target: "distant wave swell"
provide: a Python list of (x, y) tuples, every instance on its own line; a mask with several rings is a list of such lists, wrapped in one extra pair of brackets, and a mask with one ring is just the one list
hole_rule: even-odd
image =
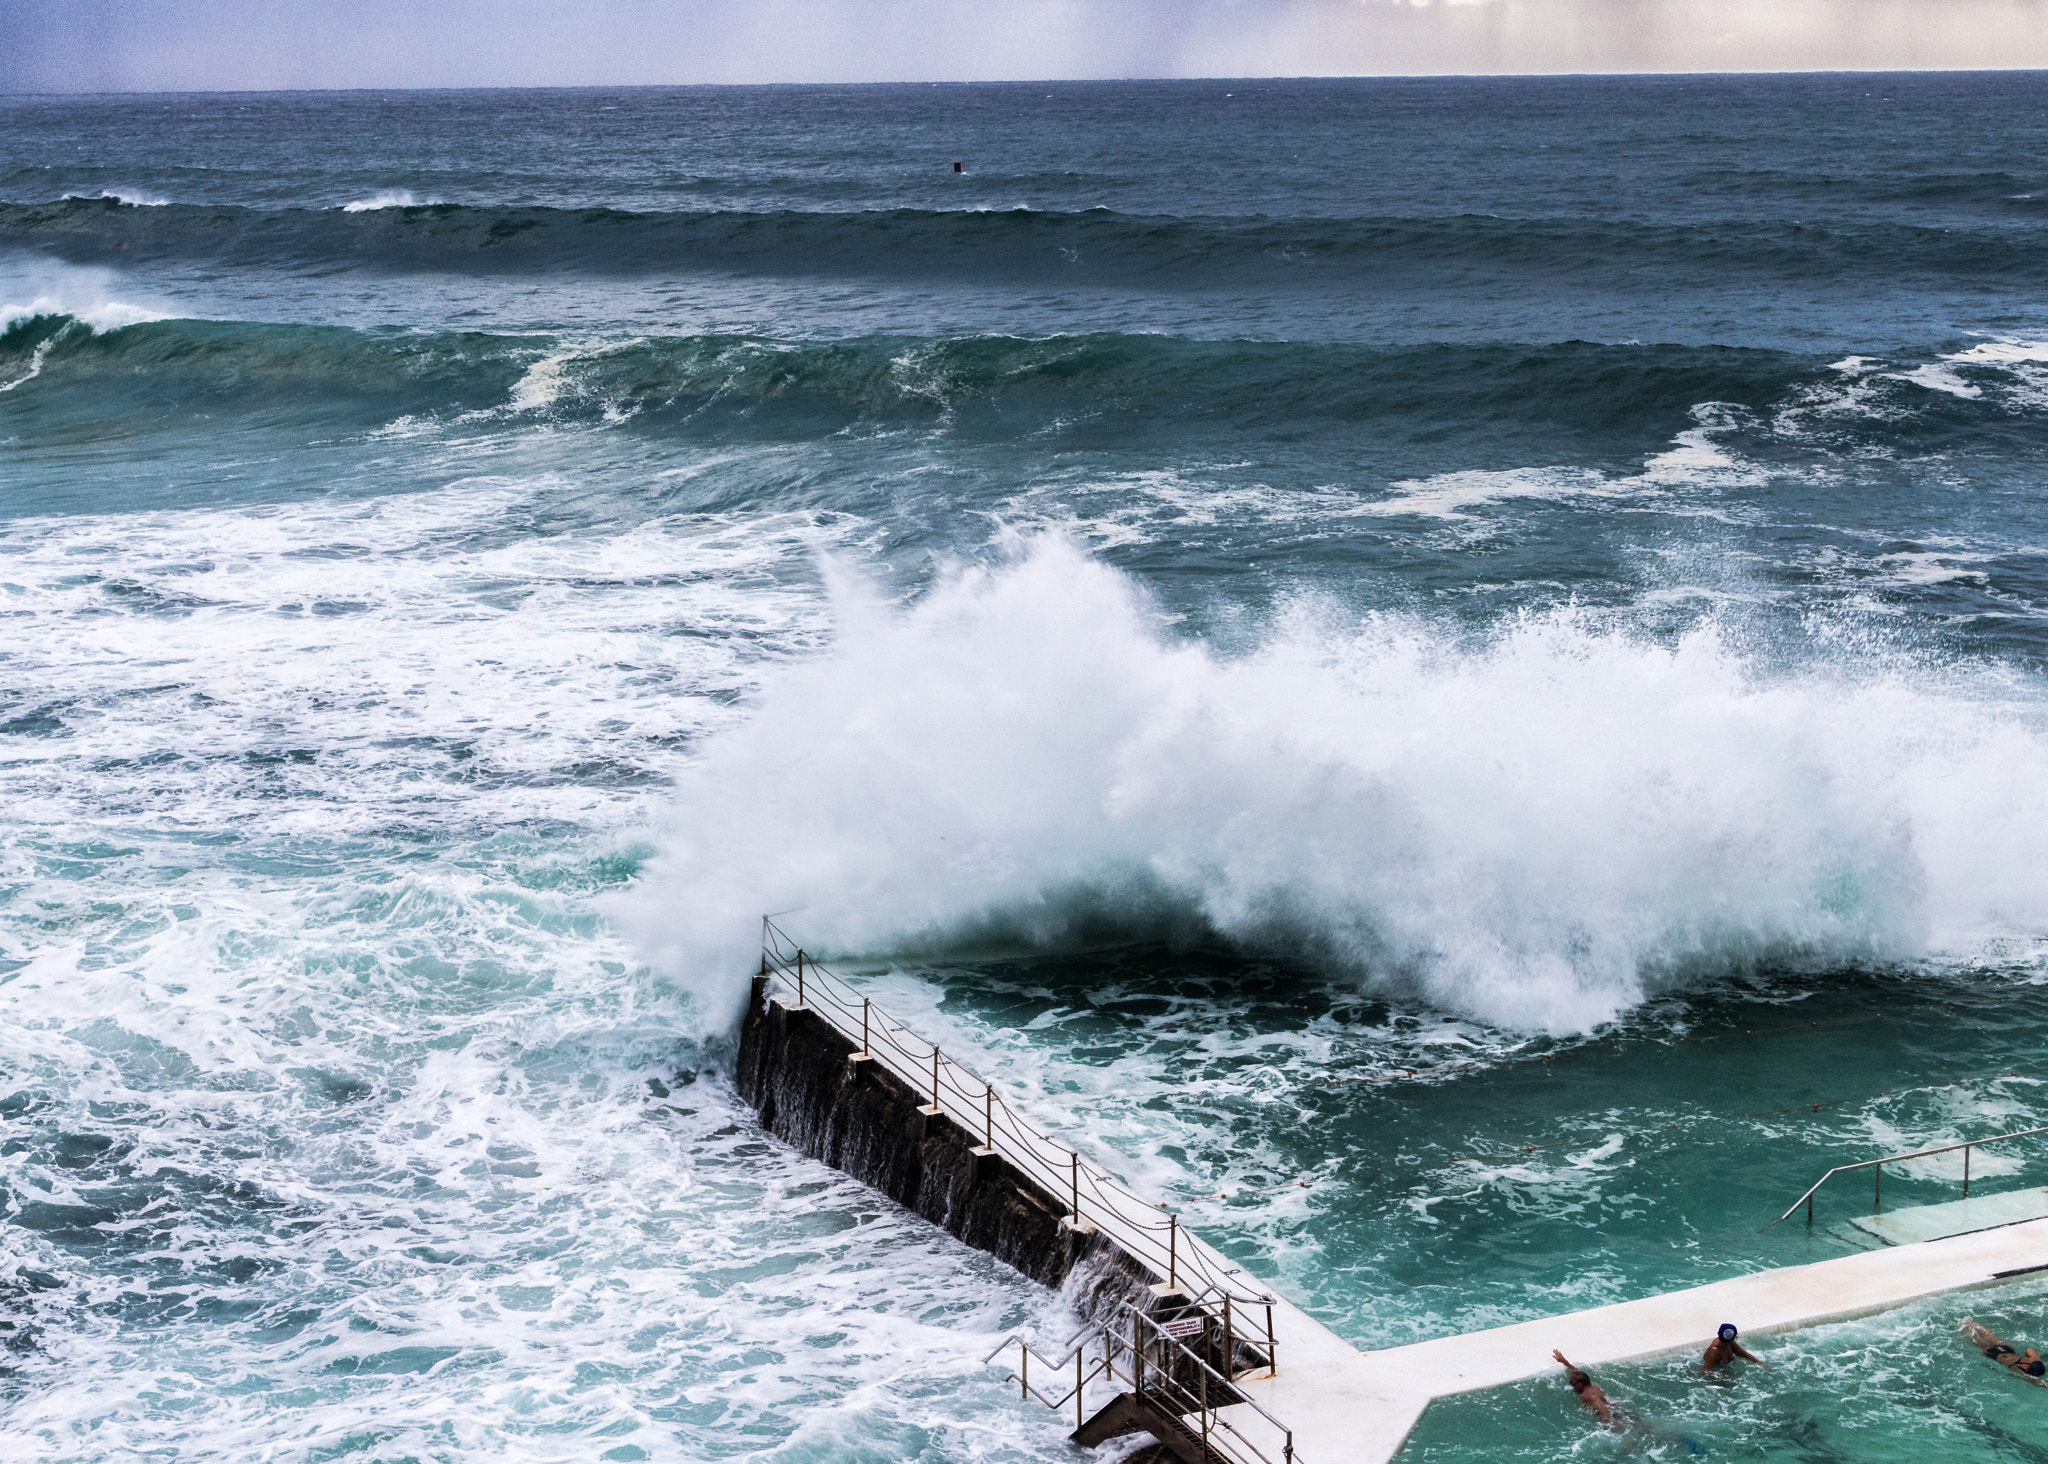
[(1732, 275), (1813, 281), (2033, 277), (2040, 252), (2030, 230), (1922, 227), (1877, 221), (1821, 227), (1787, 220), (1660, 224), (1614, 219), (1185, 217), (1127, 215), (1111, 211), (634, 211), (408, 203), (395, 193), (353, 210), (171, 204), (143, 209), (114, 198), (0, 204), (0, 246), (36, 250), (77, 263), (199, 259), (240, 267), (361, 268), (497, 274), (552, 272), (628, 275), (680, 272), (1057, 282), (1171, 289), (1326, 287), (1335, 282), (1442, 287), (1448, 277), (1596, 278), (1606, 290), (1632, 284), (1616, 270), (1646, 271), (1638, 285), (1725, 282)]
[(170, 319), (97, 332), (65, 313), (17, 317), (0, 335), (0, 374), (14, 375), (40, 352), (40, 390), (94, 411), (188, 405), (226, 414), (273, 411), (281, 402), (374, 426), (394, 416), (495, 411), (633, 424), (639, 429), (775, 435), (940, 424), (980, 434), (1085, 433), (1099, 426), (1271, 432), (1312, 424), (1424, 436), (1492, 419), (1574, 425), (1587, 432), (1668, 435), (1701, 400), (1759, 404), (1778, 397), (1816, 369), (1814, 363), (1776, 352), (1712, 347), (1563, 344), (1405, 347), (1214, 341), (1107, 333), (1072, 336), (870, 337), (808, 344), (717, 334), (580, 342), (549, 336), (365, 331), (341, 327)]

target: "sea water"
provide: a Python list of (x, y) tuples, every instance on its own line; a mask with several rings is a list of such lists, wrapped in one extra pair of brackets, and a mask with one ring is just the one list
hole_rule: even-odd
[[(1839, 76), (12, 98), (0, 105), (0, 761), (6, 871), (0, 908), (0, 1400), (10, 1456), (43, 1460), (1039, 1460), (1080, 1456), (978, 1359), (1013, 1329), (1059, 1341), (1074, 1323), (1057, 1298), (764, 1135), (730, 1089), (733, 1034), (764, 912), (1067, 1138), (1364, 1347), (1390, 1346), (1853, 1250), (1861, 1180), (1823, 1190), (1814, 1222), (1769, 1223), (1829, 1165), (2035, 1123), (2048, 1033), (2048, 502), (2048, 77)], [(2048, 1337), (2042, 1287), (2027, 1283), (1760, 1344), (1775, 1370), (1712, 1386), (1673, 1362), (1602, 1373), (1647, 1427), (1610, 1438), (1551, 1380), (1438, 1405), (1409, 1446), (1412, 1460), (1637, 1455), (1907, 1461), (2041, 1459), (2039, 1397), (1960, 1348), (1963, 1314), (2027, 1342)], [(1953, 1199), (1961, 1167), (1950, 1155), (1890, 1171), (1887, 1203)], [(2041, 1183), (2040, 1149), (1979, 1152), (1974, 1184)]]

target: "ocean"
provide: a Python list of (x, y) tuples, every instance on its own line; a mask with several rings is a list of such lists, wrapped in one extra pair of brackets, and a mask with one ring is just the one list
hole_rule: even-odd
[[(979, 1359), (1013, 1330), (1060, 1342), (1076, 1325), (1062, 1300), (763, 1133), (730, 1084), (736, 1030), (764, 912), (1032, 1114), (1363, 1347), (1388, 1346), (1850, 1251), (1861, 1190), (1824, 1191), (1815, 1225), (1767, 1223), (1830, 1165), (2035, 1125), (2048, 1034), (2048, 74), (1192, 82), (0, 98), (0, 1424), (9, 1458), (40, 1461), (1064, 1461), (1084, 1457)], [(2036, 1399), (1960, 1347), (1959, 1317), (2048, 1346), (2048, 1291), (2026, 1283), (1769, 1341), (1773, 1371), (1719, 1388), (1666, 1363), (1603, 1371), (1606, 1390), (1669, 1429), (1646, 1442), (1593, 1433), (1558, 1382), (1447, 1401), (1425, 1418), (1405, 1462), (1674, 1456), (1680, 1432), (1729, 1460), (2048, 1460)], [(1888, 1204), (1955, 1197), (1950, 1155), (1888, 1172)], [(2036, 1140), (1977, 1154), (1976, 1183), (2040, 1182)]]

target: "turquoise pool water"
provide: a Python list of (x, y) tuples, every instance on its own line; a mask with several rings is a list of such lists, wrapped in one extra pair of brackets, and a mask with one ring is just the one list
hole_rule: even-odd
[[(1837, 1256), (1875, 1244), (1844, 1222), (1873, 1205), (1870, 1175), (1844, 1176), (1820, 1193), (1814, 1224), (1772, 1221), (1831, 1165), (2032, 1126), (2044, 1052), (2039, 970), (2017, 950), (1980, 965), (1914, 972), (1767, 973), (1652, 1005), (1580, 1039), (1540, 1040), (1367, 999), (1287, 965), (1149, 948), (1093, 957), (874, 973), (865, 985), (957, 1053), (987, 1054), (983, 1068), (1052, 1125), (1363, 1347), (1378, 1348), (1615, 1302), (1765, 1268)], [(1602, 1382), (1658, 1426), (1613, 1440), (1595, 1437), (1561, 1380), (1444, 1402), (1431, 1409), (1405, 1458), (1544, 1458), (1684, 1450), (1681, 1433), (1728, 1457), (1768, 1459), (2039, 1458), (2047, 1400), (1970, 1355), (1954, 1331), (1964, 1314), (2024, 1340), (2048, 1336), (2042, 1285), (2026, 1282), (1760, 1344), (1775, 1362), (1730, 1388), (1676, 1362), (1602, 1371)], [(1958, 1197), (1962, 1159), (1948, 1154), (1887, 1169), (1886, 1209)], [(2035, 1138), (1976, 1153), (1974, 1192), (2041, 1182), (2048, 1146)]]

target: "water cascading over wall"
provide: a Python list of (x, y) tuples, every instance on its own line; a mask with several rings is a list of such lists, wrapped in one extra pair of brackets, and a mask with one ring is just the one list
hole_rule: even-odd
[(756, 979), (743, 1023), (737, 1072), (738, 1091), (759, 1113), (765, 1129), (804, 1153), (841, 1170), (1045, 1286), (1064, 1290), (1076, 1311), (1093, 1322), (1110, 1316), (1119, 1301), (1149, 1303), (1148, 1285), (1157, 1277), (1094, 1230), (1063, 1225), (1069, 1207), (982, 1146), (982, 1136), (957, 1117), (925, 1112), (921, 1095), (874, 1062), (856, 1061), (857, 1047), (812, 1011), (770, 998), (766, 979)]

